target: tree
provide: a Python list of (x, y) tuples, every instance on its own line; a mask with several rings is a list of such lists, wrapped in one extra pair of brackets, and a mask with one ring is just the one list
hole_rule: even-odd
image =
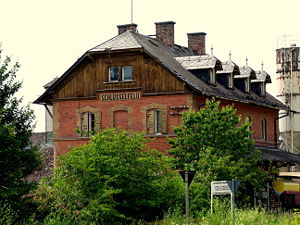
[(41, 205), (47, 210), (54, 212), (46, 219), (57, 218), (61, 220), (58, 215), (62, 215), (61, 218), (71, 218), (88, 223), (107, 224), (120, 224), (121, 222), (142, 219), (150, 220), (163, 215), (170, 207), (175, 205), (177, 199), (183, 196), (182, 182), (177, 174), (171, 170), (170, 158), (154, 150), (147, 149), (144, 135), (140, 133), (133, 133), (122, 130), (112, 129), (106, 129), (92, 137), (89, 144), (73, 148), (67, 153), (61, 156), (59, 162), (59, 168), (55, 170), (52, 179), (45, 183), (41, 189), (40, 194)]
[(4, 60), (1, 56), (2, 52), (0, 48), (0, 203), (4, 204), (9, 204), (13, 210), (20, 211), (27, 207), (28, 199), (27, 195), (34, 185), (34, 184), (27, 182), (24, 178), (32, 172), (39, 165), (40, 161), (39, 155), (36, 148), (30, 146), (29, 139), (32, 133), (34, 116), (32, 111), (27, 107), (21, 106), (22, 99), (15, 98), (15, 95), (21, 87), (23, 83), (15, 81), (16, 75), (19, 68), (18, 62), (12, 65), (10, 57), (5, 57)]
[(243, 203), (249, 203), (254, 188), (258, 188), (264, 186), (269, 178), (268, 173), (260, 168), (262, 162), (259, 151), (254, 149), (253, 142), (251, 138), (250, 121), (242, 121), (240, 117), (236, 115), (236, 110), (231, 106), (226, 106), (220, 107), (220, 102), (214, 99), (207, 100), (204, 107), (198, 111), (189, 111), (184, 113), (182, 119), (182, 124), (174, 129), (176, 137), (170, 141), (172, 148), (169, 153), (174, 156), (174, 168), (184, 170), (197, 170), (196, 177), (191, 185), (192, 197), (195, 208), (209, 207), (210, 186), (210, 182), (214, 180), (230, 180), (232, 179), (241, 180), (241, 185), (239, 189), (243, 191)]

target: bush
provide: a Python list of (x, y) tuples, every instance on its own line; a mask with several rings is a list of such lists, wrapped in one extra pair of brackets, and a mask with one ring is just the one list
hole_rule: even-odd
[(89, 144), (71, 149), (72, 150), (60, 157), (59, 168), (54, 171), (53, 178), (43, 183), (40, 188), (38, 196), (41, 204), (40, 211), (46, 213), (53, 212), (48, 216), (47, 220), (64, 218), (64, 220), (71, 218), (92, 223), (105, 224), (116, 224), (120, 222), (128, 222), (141, 219), (150, 220), (161, 217), (172, 206), (176, 205), (178, 198), (183, 197), (183, 183), (178, 175), (174, 172), (170, 170), (170, 159), (157, 151), (147, 149), (144, 135), (139, 133), (132, 133), (115, 129), (107, 129), (92, 137)]

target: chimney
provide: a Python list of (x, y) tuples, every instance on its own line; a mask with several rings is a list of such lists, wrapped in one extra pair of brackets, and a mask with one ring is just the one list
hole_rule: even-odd
[(137, 24), (132, 23), (130, 24), (119, 25), (117, 26), (118, 30), (118, 35), (119, 35), (128, 30), (130, 30), (134, 32), (136, 32)]
[(199, 32), (195, 33), (189, 33), (187, 34), (188, 38), (188, 48), (196, 52), (196, 54), (201, 55), (205, 55), (205, 37), (206, 33), (202, 32)]
[(160, 40), (165, 44), (170, 47), (173, 47), (174, 43), (174, 26), (175, 22), (171, 21), (167, 21), (165, 22), (157, 22), (155, 23), (156, 27), (156, 38)]

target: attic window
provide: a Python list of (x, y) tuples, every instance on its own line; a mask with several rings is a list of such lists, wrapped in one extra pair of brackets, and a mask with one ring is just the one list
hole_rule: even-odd
[(109, 67), (109, 82), (114, 82), (127, 81), (131, 81), (132, 79), (132, 66), (113, 66)]
[(250, 80), (251, 79), (247, 78), (245, 80), (245, 90), (246, 92), (250, 92)]
[(228, 86), (229, 88), (233, 88), (233, 75), (231, 72), (228, 76)]
[(209, 73), (210, 75), (210, 83), (212, 84), (216, 84), (216, 76), (215, 71), (213, 68), (212, 71), (211, 69)]

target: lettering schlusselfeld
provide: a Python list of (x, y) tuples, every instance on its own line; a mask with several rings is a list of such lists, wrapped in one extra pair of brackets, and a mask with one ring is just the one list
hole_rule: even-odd
[(133, 100), (140, 99), (141, 94), (138, 92), (123, 92), (121, 93), (115, 93), (101, 94), (100, 99), (102, 101), (116, 101), (129, 100)]

